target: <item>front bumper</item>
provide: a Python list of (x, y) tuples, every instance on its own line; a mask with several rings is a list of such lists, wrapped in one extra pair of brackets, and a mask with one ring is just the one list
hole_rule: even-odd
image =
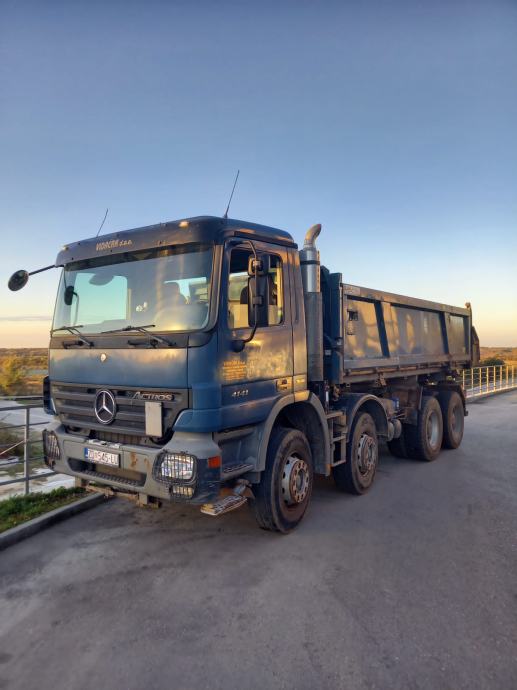
[[(87, 437), (67, 433), (60, 421), (47, 426), (46, 433), (54, 433), (59, 447), (59, 458), (46, 456), (45, 461), (54, 471), (110, 486), (123, 491), (131, 491), (155, 497), (164, 501), (186, 501), (194, 503), (204, 503), (215, 499), (218, 495), (221, 483), (221, 467), (209, 467), (208, 459), (221, 455), (220, 447), (214, 442), (211, 434), (199, 433), (176, 432), (170, 441), (161, 448), (152, 448), (104, 442), (93, 446)], [(195, 470), (193, 479), (189, 481), (159, 478), (156, 469), (158, 458), (165, 451), (178, 454), (186, 453), (195, 457)], [(120, 454), (120, 467), (113, 467), (89, 462), (85, 460), (84, 451), (88, 447), (93, 447), (115, 453)]]

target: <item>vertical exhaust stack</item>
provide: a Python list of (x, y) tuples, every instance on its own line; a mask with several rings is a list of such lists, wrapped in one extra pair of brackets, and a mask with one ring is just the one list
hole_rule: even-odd
[(313, 382), (320, 382), (324, 380), (323, 357), (323, 311), (320, 278), (320, 255), (315, 243), (321, 231), (321, 224), (312, 226), (306, 233), (303, 249), (299, 251), (304, 295), (308, 364), (308, 381)]

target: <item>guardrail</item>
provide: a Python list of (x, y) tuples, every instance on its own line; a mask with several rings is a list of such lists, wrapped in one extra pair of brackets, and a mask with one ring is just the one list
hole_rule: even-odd
[(476, 367), (462, 372), (462, 384), (466, 394), (467, 399), (496, 393), (517, 388), (517, 366), (513, 365), (501, 365), (497, 366)]
[[(13, 484), (24, 484), (24, 493), (29, 494), (31, 480), (39, 479), (57, 474), (51, 470), (45, 470), (33, 475), (30, 464), (43, 459), (43, 454), (34, 454), (31, 450), (35, 444), (41, 444), (41, 437), (38, 433), (37, 438), (31, 438), (31, 431), (38, 427), (45, 426), (47, 422), (37, 422), (31, 421), (31, 410), (42, 408), (42, 398), (38, 396), (23, 396), (23, 401), (30, 400), (29, 404), (7, 406), (0, 408), (0, 432), (6, 432), (13, 437), (6, 442), (0, 439), (0, 470), (12, 468), (16, 469), (19, 465), (23, 465), (23, 475), (7, 479), (0, 479), (0, 487)], [(18, 413), (23, 421), (19, 424), (2, 424), (1, 415), (13, 412)], [(23, 456), (13, 455), (19, 448), (23, 448)], [(3, 400), (10, 400), (14, 402), (17, 398), (3, 398)], [(12, 458), (12, 462), (1, 462)], [(19, 436), (19, 430), (23, 430)]]

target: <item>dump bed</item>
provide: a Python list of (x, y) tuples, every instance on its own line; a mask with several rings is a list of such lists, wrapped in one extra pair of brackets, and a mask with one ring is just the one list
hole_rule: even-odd
[(470, 367), (476, 358), (477, 337), (472, 326), (471, 307), (461, 308), (342, 283), (341, 274), (330, 274), (323, 268), (322, 275), (322, 287), (324, 304), (325, 370), (327, 379), (332, 383), (343, 383), (377, 377), (381, 373), (385, 378), (400, 376), (403, 372), (423, 374), (444, 370), (458, 370)]

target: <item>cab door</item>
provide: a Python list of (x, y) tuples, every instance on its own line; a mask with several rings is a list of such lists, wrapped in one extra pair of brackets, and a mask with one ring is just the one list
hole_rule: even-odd
[[(248, 240), (238, 244), (234, 241), (226, 246), (224, 278), (222, 282), (220, 329), (219, 366), (222, 389), (222, 418), (224, 429), (259, 422), (265, 419), (277, 399), (292, 392), (293, 386), (293, 362), (291, 302), (287, 250), (281, 246), (258, 242), (253, 243), (254, 253)], [(250, 276), (250, 262), (256, 255), (261, 262), (263, 276), (259, 280), (259, 305), (257, 309), (259, 319), (252, 339), (239, 351), (243, 341), (247, 341), (253, 333), (255, 309), (253, 303), (255, 277)]]

